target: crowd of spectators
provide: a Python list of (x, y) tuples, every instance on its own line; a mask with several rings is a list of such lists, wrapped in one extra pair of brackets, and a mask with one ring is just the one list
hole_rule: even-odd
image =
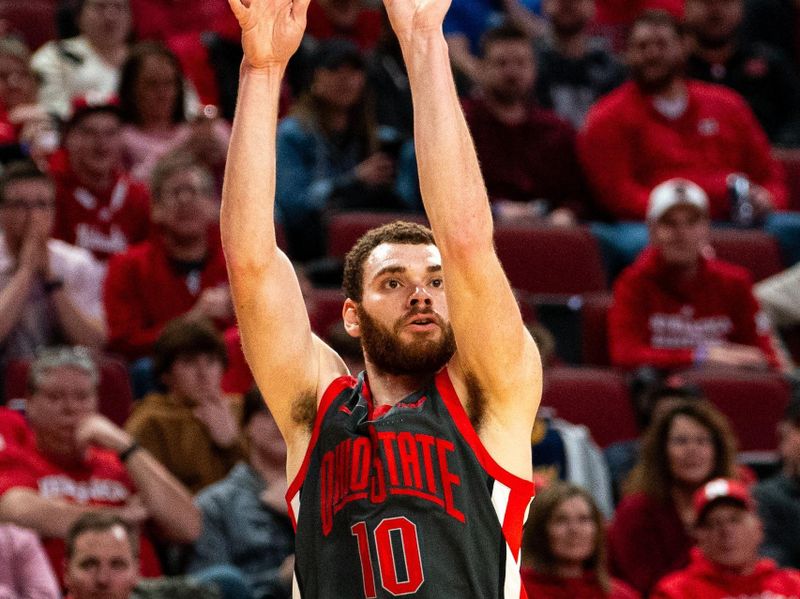
[[(642, 366), (654, 369), (660, 383), (635, 396), (641, 435), (602, 449), (592, 438), (592, 423), (575, 424), (543, 408), (531, 434), (537, 493), (523, 540), (523, 583), (531, 597), (612, 599), (748, 596), (800, 597), (800, 439), (800, 396), (794, 398), (776, 429), (776, 461), (738, 465), (735, 426), (697, 389), (673, 383), (685, 373), (720, 369), (782, 377), (797, 376), (786, 334), (800, 331), (800, 206), (775, 151), (800, 148), (800, 86), (796, 5), (778, 0), (647, 0), (621, 4), (606, 0), (454, 0), (444, 24), (450, 55), (498, 227), (586, 229), (597, 242), (613, 292), (607, 326), (608, 364), (626, 377)], [(239, 29), (224, 0), (80, 0), (60, 3), (62, 37), (29, 48), (21, 24), (0, 22), (0, 236), (0, 381), (5, 389), (25, 366), (26, 397), (4, 397), (0, 404), (0, 598), (59, 597), (289, 599), (294, 561), (293, 532), (284, 497), (286, 448), (242, 356), (219, 234), (219, 200), (235, 96)], [(341, 212), (400, 213), (421, 220), (410, 91), (400, 48), (379, 5), (360, 0), (311, 0), (306, 37), (286, 73), (277, 136), (276, 217), (283, 247), (301, 275), (312, 327), (354, 365), (360, 360), (357, 344), (328, 316), (323, 286), (340, 283), (340, 263), (329, 254), (328, 224)], [(785, 270), (754, 285), (750, 272), (713, 255), (713, 233), (748, 228), (775, 238)], [(121, 362), (135, 399), (125, 423), (115, 423), (97, 407), (106, 358)], [(548, 373), (562, 361), (563, 331), (531, 324)], [(114, 578), (96, 574), (114, 562)], [(603, 397), (575, 397), (574, 402), (603, 402)]]

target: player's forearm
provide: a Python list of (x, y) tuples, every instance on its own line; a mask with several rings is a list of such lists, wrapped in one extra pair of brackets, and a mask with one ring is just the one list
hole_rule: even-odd
[(240, 72), (239, 94), (225, 171), (221, 210), (221, 225), (222, 239), (229, 268), (233, 270), (262, 266), (274, 256), (277, 249), (274, 224), (274, 213), (277, 115), (281, 81), (284, 69), (277, 65), (259, 70), (244, 65)]
[(400, 41), (408, 70), (414, 106), (414, 131), (421, 190), (426, 212), (444, 252), (450, 244), (460, 243), (476, 249), (492, 240), (492, 217), (474, 146), (460, 104), (453, 80), (447, 46), (441, 31), (423, 31), (407, 37)]

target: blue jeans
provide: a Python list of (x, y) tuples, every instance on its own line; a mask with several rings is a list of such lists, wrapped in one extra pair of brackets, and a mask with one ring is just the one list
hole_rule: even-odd
[(233, 566), (227, 565), (221, 565), (219, 566), (213, 566), (193, 574), (189, 577), (196, 582), (205, 585), (212, 585), (216, 586), (220, 593), (222, 599), (254, 599), (253, 595), (246, 583), (243, 575), (239, 569)]

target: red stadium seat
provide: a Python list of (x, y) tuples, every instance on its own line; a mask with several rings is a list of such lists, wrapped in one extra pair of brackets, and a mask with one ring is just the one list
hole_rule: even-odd
[(343, 258), (359, 238), (370, 229), (398, 220), (428, 224), (423, 214), (413, 213), (379, 212), (343, 212), (332, 215), (327, 221), (328, 245), (328, 255), (337, 258)]
[(781, 258), (779, 246), (774, 238), (760, 230), (714, 229), (711, 234), (711, 243), (719, 259), (739, 265), (747, 269), (756, 282), (782, 271), (784, 267)]
[(555, 367), (545, 372), (543, 401), (542, 405), (555, 409), (557, 416), (573, 423), (586, 425), (590, 430), (596, 443), (603, 448), (616, 441), (636, 438), (639, 434), (636, 425), (627, 385), (624, 376), (612, 370), (584, 367)]
[(725, 369), (710, 371), (689, 371), (683, 374), (687, 383), (698, 385), (711, 402), (728, 417), (738, 438), (740, 451), (773, 451), (777, 445), (776, 426), (783, 415), (790, 398), (790, 388), (782, 376), (772, 373), (746, 372)]
[[(124, 362), (117, 358), (106, 355), (94, 356), (100, 370), (100, 380), (98, 388), (98, 411), (118, 425), (122, 427), (129, 416), (133, 405), (133, 395), (130, 384), (127, 368)], [(27, 397), (27, 384), (30, 362), (26, 360), (14, 360), (8, 364), (5, 374), (5, 397), (9, 400)]]
[(789, 209), (795, 211), (800, 211), (800, 150), (796, 149), (782, 149), (773, 151), (774, 156), (780, 161), (784, 168), (786, 175), (786, 180), (789, 193)]
[(331, 327), (337, 323), (342, 321), (342, 309), (344, 301), (344, 297), (343, 293), (340, 289), (332, 288), (314, 288), (308, 302), (310, 313), (310, 318), (313, 330), (322, 338), (326, 337)]
[(506, 273), (514, 287), (535, 294), (548, 294), (571, 295), (606, 290), (606, 278), (597, 242), (586, 227), (567, 228), (532, 225), (501, 225), (495, 229), (495, 242), (498, 254)]
[(8, 34), (20, 35), (31, 50), (35, 50), (44, 43), (57, 38), (56, 25), (56, 8), (57, 2), (53, 0), (0, 0), (0, 20), (7, 24)]
[(598, 366), (610, 366), (610, 361), (608, 343), (608, 312), (613, 300), (612, 294), (608, 292), (587, 294), (583, 298), (583, 303), (581, 311), (581, 332), (582, 362), (587, 365)]

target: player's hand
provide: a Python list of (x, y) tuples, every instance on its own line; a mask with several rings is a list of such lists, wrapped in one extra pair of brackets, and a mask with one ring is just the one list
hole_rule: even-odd
[(93, 414), (83, 419), (76, 428), (75, 435), (77, 443), (81, 447), (86, 447), (90, 445), (96, 445), (114, 451), (118, 453), (129, 447), (134, 440), (129, 434), (105, 417), (99, 414)]
[(415, 33), (434, 30), (440, 30), (446, 13), (449, 8), (451, 0), (383, 0), (386, 8), (391, 25), (400, 40), (406, 39)]
[(306, 26), (306, 16), (309, 0), (229, 0), (229, 4), (242, 29), (242, 44), (245, 62), (250, 66), (258, 69), (277, 65), (284, 68), (299, 46)]

